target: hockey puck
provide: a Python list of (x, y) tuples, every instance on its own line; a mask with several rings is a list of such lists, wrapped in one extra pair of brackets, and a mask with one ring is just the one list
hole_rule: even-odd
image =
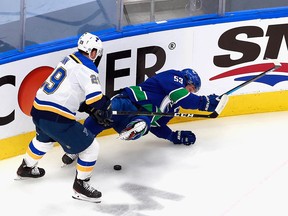
[(114, 167), (114, 170), (118, 170), (117, 171), (122, 169), (121, 165), (114, 165), (113, 169)]

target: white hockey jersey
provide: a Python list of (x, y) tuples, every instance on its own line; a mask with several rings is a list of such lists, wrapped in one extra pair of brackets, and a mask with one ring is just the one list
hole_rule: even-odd
[(99, 80), (97, 68), (92, 61), (80, 53), (77, 52), (64, 58), (57, 66), (52, 73), (46, 80), (36, 94), (36, 97), (33, 104), (34, 108), (41, 111), (47, 111), (55, 113), (72, 120), (75, 120), (76, 111), (78, 110), (81, 103), (85, 101), (88, 105), (98, 101), (103, 96)]

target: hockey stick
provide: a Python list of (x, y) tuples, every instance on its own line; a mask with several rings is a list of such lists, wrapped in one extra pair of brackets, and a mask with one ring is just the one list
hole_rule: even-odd
[(226, 94), (222, 95), (220, 100), (214, 112), (213, 112), (209, 114), (200, 114), (182, 113), (166, 113), (152, 112), (138, 111), (112, 111), (112, 115), (137, 115), (152, 116), (156, 116), (175, 117), (181, 117), (196, 118), (194, 117), (201, 118), (216, 118), (222, 111), (225, 107), (228, 101), (228, 95), (224, 95)]
[(168, 113), (148, 112), (144, 112), (138, 111), (140, 112), (134, 111), (112, 111), (112, 115), (136, 115), (155, 116), (178, 117), (183, 117), (196, 118), (194, 117), (201, 118), (217, 118), (220, 113), (222, 112), (226, 105), (228, 101), (228, 96), (237, 90), (262, 77), (268, 73), (274, 71), (283, 65), (279, 64), (281, 63), (275, 61), (273, 67), (248, 80), (241, 84), (229, 90), (221, 95), (220, 98), (221, 98), (214, 112), (213, 112), (209, 114), (200, 114), (180, 113)]

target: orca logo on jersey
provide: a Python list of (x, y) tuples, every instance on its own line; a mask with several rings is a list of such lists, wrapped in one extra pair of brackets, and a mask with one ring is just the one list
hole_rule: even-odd
[[(218, 41), (219, 48), (235, 54), (232, 58), (232, 54), (216, 55), (213, 60), (215, 66), (225, 68), (249, 62), (253, 62), (260, 57), (262, 52), (264, 55), (262, 59), (277, 59), (280, 55), (280, 51), (284, 50), (288, 51), (288, 46), (283, 44), (285, 39), (288, 44), (288, 24), (278, 24), (276, 25), (269, 25), (266, 34), (262, 28), (258, 26), (243, 26), (230, 29), (221, 35)], [(237, 75), (244, 75), (257, 72), (262, 72), (272, 67), (268, 62), (263, 64), (256, 64), (246, 65), (217, 75), (210, 78), (210, 80), (214, 80)], [(268, 85), (273, 86), (280, 82), (287, 81), (288, 79), (287, 72), (288, 74), (288, 64), (280, 62), (283, 66), (274, 71), (278, 74), (268, 74), (255, 81), (256, 82)], [(264, 46), (258, 44), (247, 40), (253, 38), (253, 41), (262, 40), (263, 37), (268, 38), (266, 49), (263, 51)], [(253, 74), (248, 76), (245, 76), (234, 79), (236, 81), (246, 81), (252, 78)], [(239, 58), (235, 58), (236, 53), (240, 53)]]

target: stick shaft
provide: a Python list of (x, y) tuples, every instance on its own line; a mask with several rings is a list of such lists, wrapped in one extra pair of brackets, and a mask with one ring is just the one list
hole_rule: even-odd
[(136, 115), (153, 116), (157, 116), (174, 117), (178, 117), (197, 118), (216, 118), (222, 111), (226, 105), (228, 101), (228, 97), (227, 95), (223, 95), (220, 100), (214, 112), (213, 112), (209, 114), (199, 114), (181, 113), (164, 113), (156, 112), (138, 111), (112, 111), (112, 115)]
[(229, 90), (223, 94), (220, 96), (224, 95), (224, 94), (229, 95), (241, 88), (256, 80), (257, 80), (266, 75), (267, 73), (272, 72), (279, 68), (280, 66), (281, 68), (281, 64), (275, 64), (274, 67), (271, 68), (250, 79), (233, 88)]
[(180, 113), (166, 113), (154, 112), (136, 111), (112, 111), (112, 115), (137, 115), (152, 116), (156, 116), (173, 117), (186, 117), (191, 118), (198, 117), (202, 117), (204, 118), (209, 116), (210, 115), (200, 114)]

